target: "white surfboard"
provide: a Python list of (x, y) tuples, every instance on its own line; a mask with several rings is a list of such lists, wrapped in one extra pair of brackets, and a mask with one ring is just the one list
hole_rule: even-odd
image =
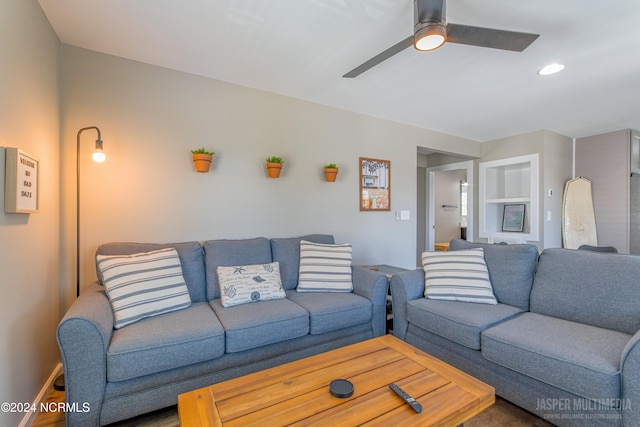
[(564, 189), (562, 213), (563, 217), (562, 226), (563, 247), (571, 249), (576, 249), (583, 244), (597, 246), (597, 237), (592, 195), (591, 181), (582, 177), (577, 178), (566, 182)]

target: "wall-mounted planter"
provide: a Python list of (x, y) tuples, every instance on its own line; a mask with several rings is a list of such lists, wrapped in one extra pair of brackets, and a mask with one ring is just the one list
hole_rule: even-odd
[(271, 156), (266, 159), (266, 165), (269, 178), (279, 178), (281, 172), (283, 160), (281, 157), (275, 156)]
[(327, 182), (335, 182), (336, 180), (339, 169), (337, 168), (324, 168), (325, 178)]
[(207, 151), (203, 146), (202, 148), (191, 150), (192, 155), (195, 167), (197, 172), (205, 173), (209, 171), (211, 164), (213, 156), (216, 153), (212, 151)]
[(209, 154), (193, 154), (193, 160), (197, 172), (207, 173), (210, 169), (213, 156)]
[(271, 162), (267, 162), (266, 165), (269, 178), (279, 178), (281, 171), (282, 167), (282, 163)]

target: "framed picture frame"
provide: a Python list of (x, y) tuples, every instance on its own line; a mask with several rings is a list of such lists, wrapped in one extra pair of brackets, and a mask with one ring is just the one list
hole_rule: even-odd
[(524, 228), (525, 204), (515, 204), (513, 205), (505, 205), (504, 208), (503, 218), (502, 231), (511, 232), (523, 232)]
[(360, 211), (391, 211), (391, 206), (390, 161), (384, 160), (360, 157), (359, 162), (360, 178), (359, 199)]
[(6, 149), (5, 164), (5, 213), (35, 213), (39, 212), (39, 169), (40, 163), (38, 159), (19, 149), (8, 147)]

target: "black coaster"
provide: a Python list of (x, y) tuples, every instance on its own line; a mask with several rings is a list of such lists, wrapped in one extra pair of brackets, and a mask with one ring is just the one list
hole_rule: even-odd
[(353, 395), (354, 389), (353, 384), (347, 380), (342, 379), (333, 380), (330, 384), (330, 393), (334, 396), (340, 398), (347, 398)]

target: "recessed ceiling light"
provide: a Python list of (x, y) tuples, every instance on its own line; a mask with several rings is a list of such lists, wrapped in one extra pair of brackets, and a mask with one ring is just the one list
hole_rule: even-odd
[(547, 65), (538, 71), (539, 76), (540, 75), (549, 75), (554, 74), (561, 71), (565, 68), (565, 65), (556, 63), (554, 63), (552, 64)]

